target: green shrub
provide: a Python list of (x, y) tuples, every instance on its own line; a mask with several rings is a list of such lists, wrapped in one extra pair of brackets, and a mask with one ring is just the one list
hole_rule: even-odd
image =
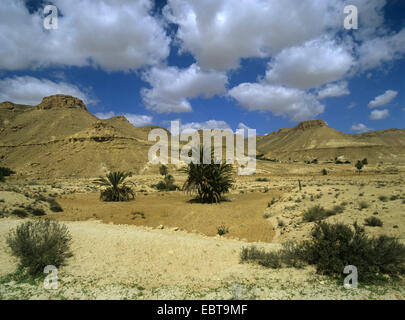
[(16, 172), (10, 169), (11, 168), (4, 167), (0, 167), (0, 176), (7, 177), (5, 176), (9, 176), (16, 173)]
[(259, 182), (269, 182), (269, 179), (267, 178), (257, 178), (256, 181)]
[(8, 234), (6, 241), (11, 250), (12, 255), (19, 259), (19, 267), (28, 269), (29, 274), (34, 275), (42, 274), (45, 266), (52, 265), (58, 267), (63, 265), (66, 259), (72, 256), (69, 247), (72, 239), (66, 226), (61, 225), (57, 221), (44, 220), (28, 221), (19, 225)]
[(324, 222), (319, 222), (314, 228), (312, 232), (312, 239), (308, 241), (304, 241), (301, 248), (305, 261), (316, 266), (319, 273), (335, 276), (341, 276), (345, 266), (350, 265), (356, 266), (358, 270), (359, 281), (368, 282), (378, 279), (378, 274), (385, 274), (393, 276), (405, 273), (405, 245), (401, 244), (397, 239), (381, 236), (377, 238), (368, 238), (363, 229), (355, 223), (352, 228), (346, 225), (340, 223), (332, 225)]
[(343, 271), (346, 266), (353, 265), (358, 269), (359, 282), (370, 283), (384, 279), (381, 275), (387, 275), (393, 277), (405, 274), (405, 245), (401, 243), (396, 239), (385, 236), (381, 236), (373, 238), (367, 237), (363, 228), (359, 227), (356, 223), (351, 227), (340, 223), (336, 224), (330, 224), (323, 222), (319, 222), (314, 227), (311, 234), (312, 238), (299, 244), (295, 243), (284, 244), (282, 249), (276, 252), (265, 252), (254, 247), (248, 248), (243, 248), (240, 255), (241, 262), (252, 261), (264, 266), (274, 268), (279, 268), (283, 266), (292, 266), (299, 267), (305, 264), (315, 265), (318, 273), (335, 277), (343, 277)]
[(217, 234), (220, 235), (224, 235), (228, 233), (229, 233), (229, 228), (228, 228), (223, 224), (217, 227)]
[(369, 217), (365, 219), (365, 223), (367, 226), (376, 227), (381, 227), (383, 226), (383, 222), (378, 218), (373, 216), (374, 217)]
[(311, 222), (318, 221), (324, 219), (327, 215), (327, 214), (326, 210), (322, 207), (318, 205), (317, 205), (310, 208), (305, 211), (303, 216), (303, 220), (307, 222)]
[(391, 201), (394, 201), (399, 199), (399, 196), (397, 195), (392, 195), (390, 198)]
[(322, 175), (328, 175), (328, 171), (325, 169), (322, 170)]
[(37, 208), (35, 208), (31, 210), (31, 213), (36, 216), (41, 216), (45, 215), (45, 211), (43, 209)]
[(24, 218), (28, 216), (28, 214), (25, 210), (21, 209), (15, 209), (10, 213), (13, 215), (17, 216), (21, 218)]
[(50, 199), (52, 198), (48, 199), (47, 198), (47, 203), (48, 202), (50, 206), (50, 210), (53, 212), (63, 212), (63, 209), (58, 202), (54, 199)]
[(340, 205), (337, 205), (333, 207), (333, 208), (326, 211), (326, 216), (332, 216), (338, 214), (340, 214), (344, 212), (344, 207)]
[(388, 201), (388, 197), (381, 195), (383, 196), (379, 196), (379, 200), (383, 202), (387, 202)]
[(164, 165), (161, 165), (159, 168), (159, 172), (162, 176), (166, 176), (168, 173), (168, 167)]
[(359, 204), (359, 209), (361, 210), (369, 208), (369, 204), (368, 203), (364, 201), (360, 201)]

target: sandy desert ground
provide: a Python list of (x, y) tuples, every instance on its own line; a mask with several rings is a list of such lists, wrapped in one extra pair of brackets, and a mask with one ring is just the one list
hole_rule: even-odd
[[(198, 204), (190, 202), (193, 197), (182, 192), (159, 192), (149, 186), (161, 179), (157, 174), (131, 177), (137, 184), (137, 196), (135, 201), (123, 203), (104, 203), (99, 200), (97, 189), (89, 179), (51, 181), (22, 181), (16, 178), (3, 185), (0, 194), (0, 207), (4, 216), (0, 221), (0, 299), (13, 299), (405, 299), (405, 286), (403, 281), (390, 282), (382, 286), (360, 286), (359, 290), (346, 290), (341, 283), (317, 274), (314, 268), (309, 266), (302, 269), (285, 268), (277, 270), (268, 269), (252, 264), (240, 264), (239, 257), (241, 249), (252, 244), (275, 251), (283, 241), (307, 239), (313, 224), (301, 221), (304, 209), (318, 204), (328, 209), (338, 204), (344, 207), (343, 213), (327, 218), (329, 222), (359, 223), (364, 226), (364, 218), (377, 215), (383, 222), (383, 227), (364, 227), (369, 235), (386, 234), (405, 241), (405, 194), (403, 173), (374, 172), (372, 167), (361, 174), (355, 174), (349, 166), (330, 167), (328, 176), (318, 174), (323, 165), (305, 166), (301, 175), (295, 173), (303, 165), (290, 166), (289, 174), (281, 174), (283, 164), (264, 164), (255, 176), (239, 177), (227, 201), (217, 205)], [(34, 194), (52, 195), (63, 207), (64, 212), (52, 213), (43, 202), (48, 218), (60, 220), (67, 225), (72, 235), (74, 256), (59, 271), (59, 290), (45, 290), (41, 281), (21, 281), (15, 273), (16, 261), (10, 255), (5, 243), (5, 234), (23, 220), (6, 213), (9, 208), (23, 208), (34, 203)], [(229, 234), (217, 236), (217, 227), (222, 224), (229, 228)], [(181, 185), (185, 177), (176, 172), (176, 183)], [(256, 181), (260, 177), (269, 181)], [(298, 188), (298, 179), (303, 189)]]

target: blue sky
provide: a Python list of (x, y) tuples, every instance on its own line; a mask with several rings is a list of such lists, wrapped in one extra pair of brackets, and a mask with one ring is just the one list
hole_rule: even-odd
[[(282, 0), (171, 0), (167, 1), (129, 0), (71, 0), (39, 1), (3, 0), (0, 4), (0, 101), (6, 100), (26, 104), (38, 104), (43, 96), (59, 93), (72, 94), (86, 101), (89, 111), (102, 118), (124, 114), (135, 126), (158, 125), (167, 127), (170, 120), (180, 120), (183, 128), (253, 128), (261, 135), (311, 119), (323, 119), (332, 127), (347, 133), (353, 133), (390, 128), (404, 128), (405, 112), (405, 15), (405, 2), (401, 0), (351, 0)], [(59, 9), (58, 30), (46, 30), (43, 26), (43, 9), (46, 4), (53, 4)], [(346, 30), (343, 23), (345, 18), (344, 6), (354, 4), (358, 9), (358, 30)]]

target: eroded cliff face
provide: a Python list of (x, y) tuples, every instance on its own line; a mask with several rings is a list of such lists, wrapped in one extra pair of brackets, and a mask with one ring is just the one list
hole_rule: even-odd
[(49, 97), (44, 97), (42, 101), (37, 107), (38, 109), (43, 110), (55, 108), (75, 108), (82, 109), (87, 111), (87, 109), (83, 101), (78, 98), (73, 97), (68, 95), (58, 94), (59, 95), (47, 96)]

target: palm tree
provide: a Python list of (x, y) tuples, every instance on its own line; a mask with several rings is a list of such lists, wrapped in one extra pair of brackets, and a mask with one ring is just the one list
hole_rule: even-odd
[[(218, 163), (214, 161), (213, 151), (211, 151), (211, 160), (209, 164), (200, 163), (200, 164), (192, 162), (182, 171), (189, 175), (183, 186), (183, 189), (189, 192), (197, 192), (197, 199), (202, 202), (213, 203), (217, 203), (221, 201), (222, 195), (228, 192), (234, 182), (232, 176), (233, 172), (232, 165), (224, 162)], [(200, 147), (200, 159), (202, 163), (204, 152), (204, 148)]]
[(100, 191), (100, 199), (104, 201), (129, 201), (131, 197), (133, 199), (135, 198), (135, 194), (131, 187), (128, 186), (128, 184), (135, 184), (132, 182), (124, 181), (133, 174), (129, 173), (121, 172), (111, 172), (105, 177), (101, 177), (93, 182), (101, 186), (106, 187), (105, 189)]

